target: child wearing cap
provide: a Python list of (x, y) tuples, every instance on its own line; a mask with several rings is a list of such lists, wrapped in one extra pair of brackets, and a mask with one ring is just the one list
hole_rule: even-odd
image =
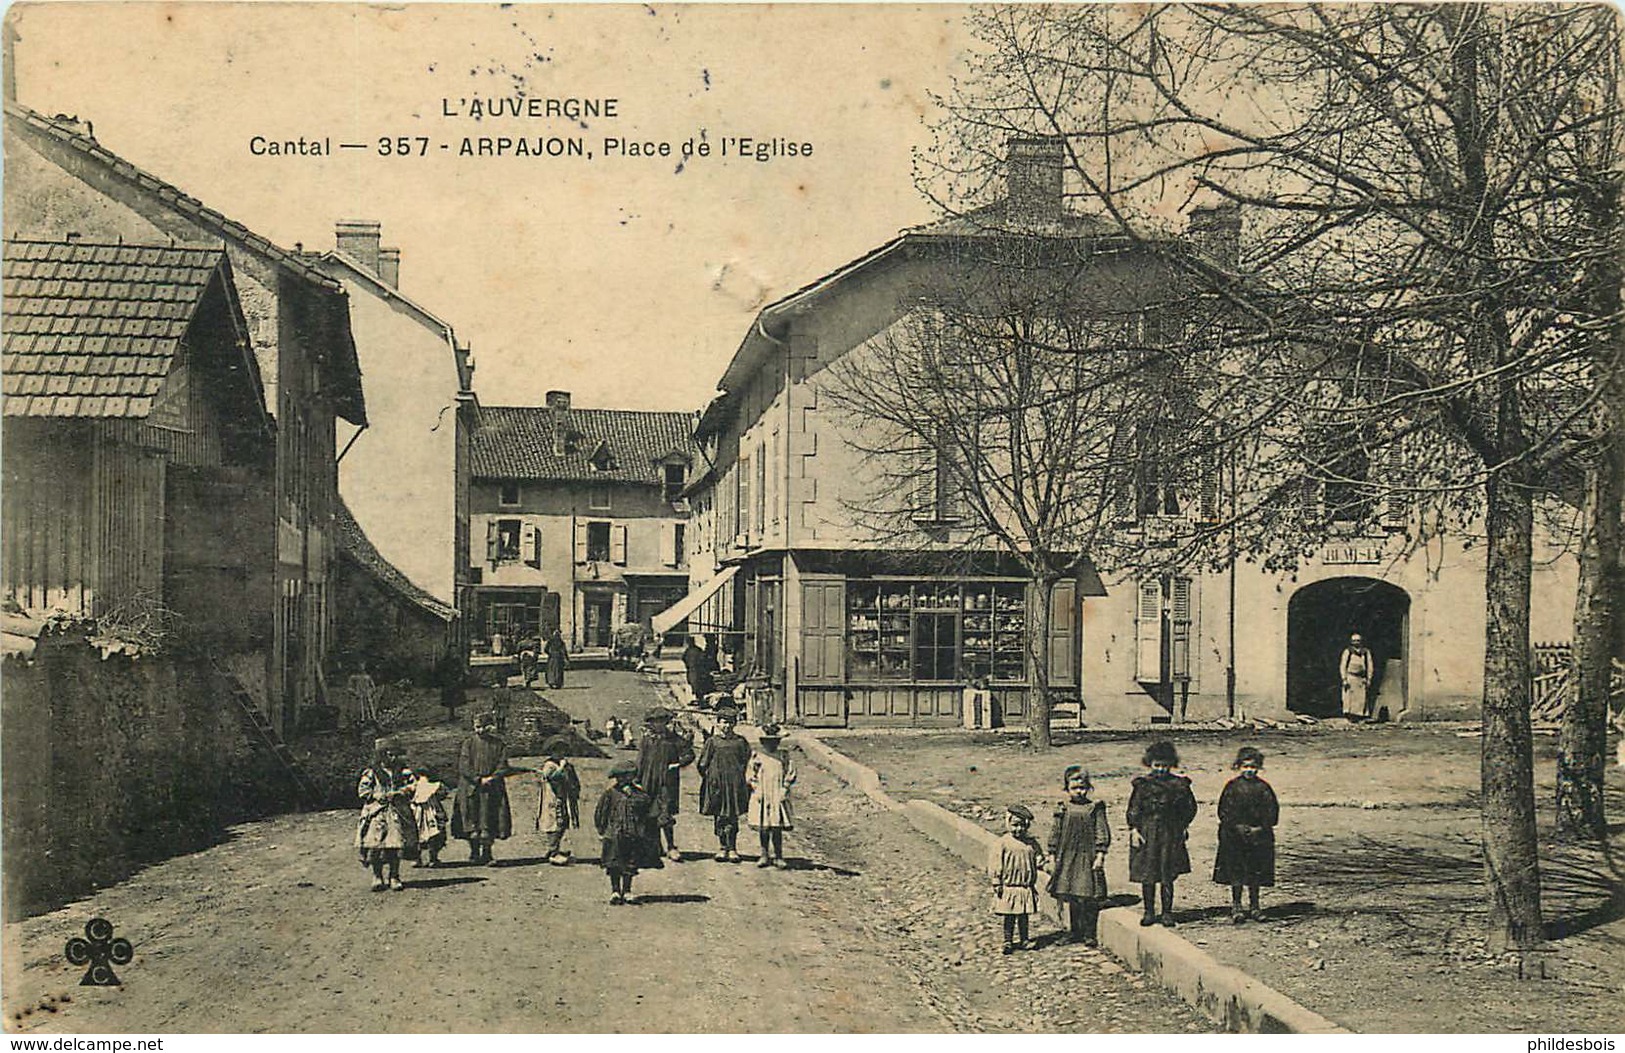
[[(1239, 924), (1251, 917), (1255, 921), (1263, 920), (1259, 902), (1261, 886), (1273, 886), (1275, 863), (1274, 828), (1279, 822), (1279, 805), (1273, 789), (1259, 774), (1264, 765), (1264, 755), (1255, 747), (1241, 747), (1232, 766), (1239, 774), (1229, 781), (1222, 792), (1218, 805), (1218, 846), (1212, 880), (1230, 886), (1232, 922)], [(1243, 911), (1241, 897), (1244, 884), (1248, 890), (1249, 908)]]
[(750, 788), (745, 775), (751, 756), (751, 746), (735, 731), (739, 711), (726, 700), (715, 708), (716, 731), (706, 739), (698, 757), (697, 766), (701, 776), (700, 813), (713, 817), (719, 849), (714, 858), (719, 862), (740, 862), (737, 846), (739, 819), (749, 808)]
[(995, 844), (989, 854), (988, 871), (993, 883), (993, 912), (1003, 918), (1004, 954), (1029, 947), (1029, 916), (1038, 910), (1036, 887), (1038, 871), (1047, 862), (1043, 850), (1029, 834), (1033, 813), (1021, 803), (1008, 806), (1006, 817), (1006, 833)]
[(793, 828), (793, 814), (790, 795), (796, 777), (789, 756), (780, 750), (781, 730), (776, 724), (767, 724), (761, 728), (757, 750), (750, 759), (744, 776), (752, 794), (749, 806), (751, 824), (758, 829), (761, 850), (757, 865), (761, 868), (789, 869), (783, 853), (783, 831)]
[[(1191, 870), (1186, 843), (1189, 825), (1196, 815), (1197, 806), (1189, 779), (1170, 770), (1180, 762), (1172, 742), (1158, 741), (1150, 744), (1142, 760), (1150, 773), (1134, 778), (1126, 817), (1129, 830), (1129, 879), (1141, 886), (1144, 913), (1140, 924), (1173, 926), (1172, 908), (1175, 879)], [(1161, 915), (1155, 913), (1159, 884)]]
[(371, 891), (402, 890), (404, 886), (400, 878), (400, 864), (403, 851), (415, 851), (417, 842), (416, 826), (408, 806), (410, 792), (402, 768), (403, 752), (392, 739), (376, 739), (374, 761), (360, 776), (357, 791), (362, 803), (355, 840), (363, 865), (370, 867), (374, 877)]
[(1054, 863), (1047, 891), (1066, 906), (1071, 938), (1088, 946), (1097, 946), (1098, 913), (1107, 893), (1104, 866), (1111, 839), (1104, 803), (1089, 799), (1092, 781), (1088, 772), (1079, 764), (1066, 767), (1063, 776), (1063, 787), (1067, 795), (1054, 812), (1048, 847)]
[(410, 805), (418, 836), (419, 855), (413, 866), (423, 866), (422, 853), (428, 853), (428, 867), (439, 867), (439, 854), (447, 842), (448, 820), (444, 802), (449, 793), (444, 784), (435, 779), (432, 772), (419, 768), (411, 788)]
[(626, 760), (615, 763), (609, 770), (610, 784), (601, 795), (595, 809), (595, 827), (602, 841), (601, 862), (610, 879), (612, 888), (611, 905), (634, 903), (631, 893), (632, 881), (640, 869), (659, 869), (663, 867), (659, 836), (655, 827), (655, 802), (637, 782), (638, 770), (634, 762)]
[(536, 828), (542, 835), (544, 844), (543, 854), (550, 864), (557, 866), (568, 865), (571, 856), (562, 849), (563, 840), (570, 827), (579, 826), (580, 780), (566, 756), (569, 751), (569, 742), (556, 735), (544, 744), (543, 753), (546, 759), (538, 770), (540, 784)]
[(675, 825), (681, 797), (681, 768), (694, 763), (695, 757), (691, 738), (676, 731), (672, 725), (673, 714), (663, 707), (656, 707), (646, 714), (644, 733), (640, 742), (637, 767), (639, 783), (655, 802), (657, 823), (665, 840), (669, 858), (674, 862), (681, 862), (681, 854), (675, 843)]

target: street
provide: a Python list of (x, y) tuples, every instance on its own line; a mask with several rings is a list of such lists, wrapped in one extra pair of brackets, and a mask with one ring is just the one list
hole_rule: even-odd
[[(8, 927), (5, 1013), (11, 1031), (124, 1032), (636, 1032), (1197, 1031), (1214, 1025), (1098, 952), (1058, 943), (1043, 921), (1034, 926), (1040, 949), (1007, 957), (999, 955), (997, 920), (986, 910), (985, 879), (920, 837), (903, 822), (799, 757), (798, 826), (786, 839), (791, 871), (755, 868), (753, 832), (742, 831), (743, 865), (714, 863), (710, 823), (696, 814), (697, 775), (686, 772), (679, 838), (686, 860), (637, 877), (638, 906), (612, 907), (591, 830), (570, 833), (576, 863), (554, 868), (539, 860), (533, 776), (510, 780), (516, 836), (497, 845), (497, 866), (470, 866), (460, 842), (448, 847), (440, 870), (405, 868), (406, 891), (374, 894), (351, 846), (355, 817), (347, 811), (285, 816), (237, 827), (222, 845), (161, 863), (87, 900)], [(136, 947), (117, 988), (79, 987), (79, 971), (64, 961), (63, 943), (100, 915)], [(557, 699), (582, 714), (629, 697), (635, 677), (585, 671)], [(608, 762), (579, 761), (588, 821)]]

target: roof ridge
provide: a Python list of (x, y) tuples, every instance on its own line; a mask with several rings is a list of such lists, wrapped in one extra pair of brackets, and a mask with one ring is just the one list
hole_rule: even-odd
[(139, 188), (155, 194), (171, 206), (208, 226), (218, 228), (222, 236), (241, 240), (253, 250), (271, 258), (306, 280), (323, 288), (343, 293), (343, 285), (299, 258), (297, 254), (274, 243), (246, 226), (205, 205), (200, 199), (190, 196), (176, 186), (150, 174), (99, 143), (92, 135), (83, 134), (12, 99), (6, 99), (3, 106), (6, 114), (93, 158), (114, 174)]

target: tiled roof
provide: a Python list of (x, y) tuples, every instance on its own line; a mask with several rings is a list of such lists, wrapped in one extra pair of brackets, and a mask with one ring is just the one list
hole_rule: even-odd
[(905, 233), (917, 235), (955, 237), (995, 237), (1006, 236), (1071, 238), (1104, 236), (1112, 233), (1114, 229), (1099, 217), (1062, 211), (1049, 218), (1010, 215), (1007, 201), (1000, 200), (988, 205), (908, 229)]
[(336, 503), (334, 522), (338, 548), (371, 574), (386, 588), (443, 621), (449, 621), (457, 616), (457, 609), (447, 605), (414, 584), (397, 568), (378, 552), (355, 519), (343, 500), (339, 498)]
[(223, 249), (7, 240), (4, 255), (4, 311), (1, 323), (4, 416), (108, 417), (145, 418), (171, 369), (175, 354), (208, 285), (224, 262)]
[[(562, 456), (554, 453), (552, 411), (544, 406), (509, 407), (487, 406), (481, 408), (480, 423), (472, 437), (470, 462), (473, 477), (505, 479), (600, 480), (660, 484), (665, 480), (658, 462), (675, 450), (693, 462), (696, 452), (691, 437), (695, 420), (690, 413), (573, 408), (564, 412), (566, 432), (573, 437)], [(590, 458), (601, 445), (605, 446), (615, 462), (608, 470), (597, 470)]]

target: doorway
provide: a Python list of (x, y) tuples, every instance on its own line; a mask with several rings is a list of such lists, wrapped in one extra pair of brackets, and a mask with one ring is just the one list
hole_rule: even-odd
[(1410, 597), (1402, 588), (1375, 578), (1349, 576), (1329, 579), (1304, 586), (1293, 595), (1288, 606), (1286, 703), (1289, 711), (1316, 716), (1332, 716), (1341, 712), (1339, 661), (1351, 633), (1360, 633), (1375, 659), (1372, 689), (1376, 697), (1379, 717), (1385, 709), (1393, 717), (1408, 704), (1405, 674), (1408, 651)]
[(613, 597), (605, 596), (601, 597), (587, 596), (583, 600), (583, 646), (589, 648), (609, 648), (612, 644), (612, 624)]

